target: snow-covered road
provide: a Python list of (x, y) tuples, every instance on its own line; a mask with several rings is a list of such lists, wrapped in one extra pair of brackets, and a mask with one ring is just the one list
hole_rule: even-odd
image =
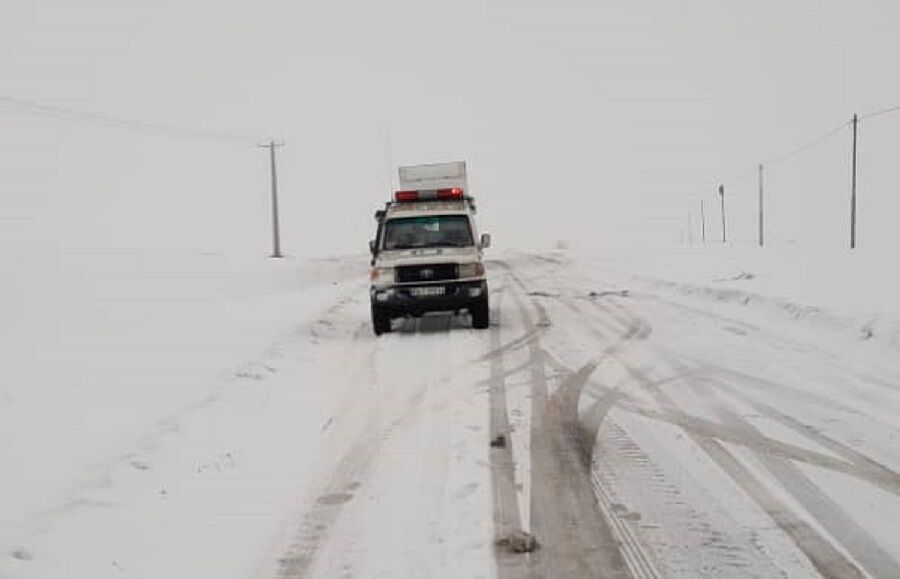
[[(640, 576), (689, 577), (804, 577), (900, 577), (900, 543), (897, 524), (899, 487), (897, 364), (855, 366), (821, 342), (796, 341), (758, 324), (717, 314), (715, 307), (697, 308), (634, 287), (625, 295), (597, 291), (599, 280), (623, 290), (622, 284), (598, 271), (585, 280), (562, 263), (523, 268), (521, 289), (531, 294), (533, 307), (544, 310), (551, 326), (540, 342), (545, 360), (554, 360), (562, 376), (557, 391), (578, 396), (576, 428), (583, 448), (591, 448), (590, 475), (605, 519), (619, 534), (630, 569)], [(578, 570), (567, 576), (593, 575)]]
[[(560, 255), (511, 254), (490, 263), (492, 324), (488, 331), (471, 330), (467, 319), (441, 315), (395, 323), (395, 332), (376, 338), (371, 334), (364, 281), (318, 290), (319, 302), (289, 334), (276, 335), (266, 352), (242, 365), (229, 386), (172, 418), (151, 442), (106, 462), (98, 483), (72, 488), (64, 510), (47, 509), (31, 521), (0, 567), (0, 577), (264, 577), (503, 577), (716, 577), (900, 577), (900, 359), (886, 352), (859, 349), (799, 322), (772, 320), (748, 308), (742, 314), (712, 300), (696, 300), (621, 272)], [(529, 535), (538, 543), (530, 553), (518, 552)]]
[[(277, 577), (331, 576), (668, 577), (900, 577), (900, 473), (898, 364), (855, 366), (822, 344), (791, 339), (777, 331), (625, 285), (608, 272), (581, 270), (575, 262), (538, 256), (494, 262), (493, 326), (485, 336), (443, 316), (409, 323), (372, 344), (368, 336), (347, 409), (335, 418), (352, 427), (334, 435), (342, 447), (322, 474), (320, 493), (303, 512), (275, 571)], [(532, 534), (539, 544), (536, 551), (521, 555), (509, 543), (519, 530)]]

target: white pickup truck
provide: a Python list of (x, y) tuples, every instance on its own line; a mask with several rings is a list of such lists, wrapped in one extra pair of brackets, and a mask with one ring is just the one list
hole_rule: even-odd
[(369, 244), (372, 258), (370, 297), (373, 328), (376, 335), (391, 331), (392, 319), (408, 316), (418, 317), (427, 312), (448, 311), (458, 314), (465, 310), (471, 315), (473, 328), (483, 329), (489, 326), (488, 286), (482, 257), (484, 249), (490, 246), (490, 235), (478, 235), (474, 217), (476, 211), (473, 198), (468, 195), (465, 162), (399, 167), (401, 190), (394, 192), (393, 200), (386, 203), (385, 208), (376, 212), (377, 229), (376, 236)]

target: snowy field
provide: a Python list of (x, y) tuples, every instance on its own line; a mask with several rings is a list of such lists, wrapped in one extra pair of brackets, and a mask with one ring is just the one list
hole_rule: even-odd
[(649, 289), (677, 295), (678, 299), (708, 305), (712, 302), (723, 311), (739, 316), (762, 317), (770, 324), (782, 324), (785, 331), (815, 330), (809, 339), (831, 343), (838, 338), (837, 348), (843, 355), (861, 345), (864, 357), (878, 351), (896, 356), (900, 351), (900, 270), (894, 264), (895, 258), (889, 248), (823, 251), (783, 245), (761, 249), (754, 246), (724, 247), (714, 244), (709, 246), (658, 251), (644, 251), (580, 258), (595, 265), (601, 272), (617, 271)]
[[(365, 256), (312, 260), (239, 259), (215, 254), (35, 253), (26, 262), (7, 252), (9, 282), (2, 287), (4, 376), (0, 389), (0, 578), (317, 577), (900, 577), (900, 336), (900, 284), (889, 259), (859, 253), (812, 260), (795, 249), (685, 248), (600, 255), (499, 253), (489, 265), (493, 321), (489, 331), (470, 330), (467, 317), (433, 316), (395, 324), (394, 332), (376, 339), (370, 330)], [(511, 539), (519, 530), (533, 534), (539, 547), (530, 554), (516, 553)]]
[[(266, 546), (268, 525), (284, 515), (319, 449), (317, 437), (336, 392), (315, 377), (341, 357), (324, 348), (311, 351), (328, 308), (337, 308), (348, 295), (358, 300), (364, 291), (366, 261), (231, 259), (216, 255), (144, 255), (133, 253), (46, 253), (25, 261), (3, 260), (16, 272), (2, 289), (4, 378), (0, 394), (0, 459), (4, 465), (0, 497), (0, 577), (194, 576), (249, 576), (247, 566)], [(250, 558), (240, 554), (248, 540), (254, 543)]]

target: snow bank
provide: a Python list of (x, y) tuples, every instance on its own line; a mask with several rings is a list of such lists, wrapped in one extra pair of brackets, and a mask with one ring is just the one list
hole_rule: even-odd
[(828, 252), (783, 245), (763, 248), (710, 245), (656, 250), (639, 250), (581, 257), (603, 269), (616, 271), (651, 290), (689, 299), (717, 302), (732, 315), (739, 316), (750, 311), (750, 317), (766, 314), (774, 321), (802, 321), (804, 325), (817, 331), (838, 332), (851, 341), (873, 345), (888, 352), (900, 349), (900, 269), (888, 251), (875, 251), (860, 249)]
[[(143, 542), (169, 536), (189, 548), (200, 548), (191, 536), (199, 521), (211, 533), (218, 528), (215, 517), (245, 517), (248, 525), (282, 503), (238, 504), (222, 510), (239, 488), (285, 489), (284, 500), (294, 500), (299, 472), (314, 460), (303, 461), (304, 452), (314, 455), (317, 448), (296, 444), (297, 462), (276, 467), (280, 455), (265, 450), (286, 436), (300, 436), (310, 428), (319, 428), (330, 402), (319, 390), (286, 387), (271, 393), (279, 367), (310, 362), (286, 353), (305, 350), (290, 344), (312, 340), (318, 316), (343, 293), (360, 293), (367, 268), (363, 257), (304, 261), (237, 258), (214, 254), (107, 252), (60, 252), (52, 248), (4, 248), (0, 254), (7, 281), (0, 288), (0, 306), (4, 322), (0, 330), (4, 378), (0, 384), (0, 463), (4, 464), (0, 491), (0, 576), (63, 576), (80, 554), (113, 554), (83, 567), (94, 576), (117, 573), (140, 554)], [(118, 518), (123, 525), (93, 523), (97, 517)], [(127, 521), (146, 521), (145, 529), (131, 529)], [(142, 573), (152, 576), (154, 565), (141, 565)], [(80, 542), (95, 542), (94, 549), (79, 548)], [(282, 404), (269, 404), (269, 397), (279, 396)], [(285, 431), (284, 424), (298, 424), (293, 431)], [(109, 542), (108, 548), (96, 548), (98, 541)], [(219, 525), (234, 532), (240, 526)]]

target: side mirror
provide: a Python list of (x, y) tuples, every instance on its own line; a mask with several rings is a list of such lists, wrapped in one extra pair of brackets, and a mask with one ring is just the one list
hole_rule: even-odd
[(490, 234), (486, 233), (481, 234), (481, 239), (480, 243), (482, 248), (489, 248), (491, 244), (491, 238)]
[(370, 253), (374, 255), (375, 253), (376, 244), (375, 240), (369, 240), (368, 245)]

